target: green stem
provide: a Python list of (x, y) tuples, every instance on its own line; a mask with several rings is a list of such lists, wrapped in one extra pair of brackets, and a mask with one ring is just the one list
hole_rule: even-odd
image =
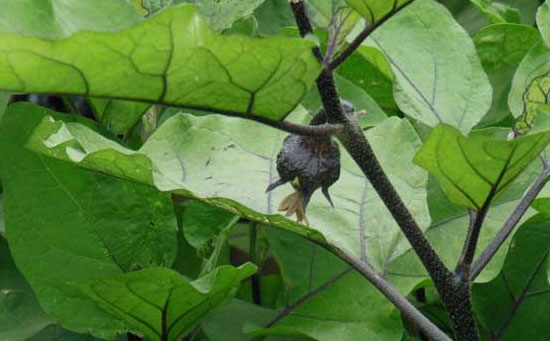
[(254, 304), (261, 305), (260, 273), (260, 263), (259, 263), (257, 239), (258, 239), (257, 232), (257, 222), (250, 222), (249, 229), (249, 253), (250, 261), (258, 267), (258, 271), (251, 277), (252, 299)]

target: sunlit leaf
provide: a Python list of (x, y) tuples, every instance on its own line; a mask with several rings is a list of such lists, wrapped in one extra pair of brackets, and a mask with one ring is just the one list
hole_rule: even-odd
[(468, 133), (482, 118), (490, 108), (492, 91), (487, 77), (482, 68), (471, 38), (455, 20), (445, 7), (431, 0), (417, 0), (376, 30), (367, 41), (368, 45), (376, 47), (382, 51), (390, 63), (395, 77), (394, 90), (395, 100), (402, 111), (413, 118), (433, 127), (440, 123), (446, 123), (454, 126), (464, 133)]
[(59, 323), (71, 330), (108, 338), (126, 330), (125, 324), (101, 312), (92, 301), (78, 294), (67, 285), (67, 281), (80, 280), (99, 275), (113, 275), (154, 265), (170, 265), (175, 257), (176, 247), (176, 224), (170, 197), (148, 187), (89, 172), (69, 164), (30, 152), (23, 146), (29, 135), (46, 114), (69, 120), (78, 120), (76, 116), (60, 115), (27, 103), (16, 103), (7, 111), (0, 127), (0, 162), (4, 200), (6, 227), (11, 253), (19, 269), (32, 286), (43, 309)]
[(499, 195), (540, 153), (550, 141), (550, 133), (544, 133), (516, 139), (512, 141), (500, 141), (478, 136), (466, 138), (455, 128), (445, 125), (440, 125), (435, 128), (422, 148), (415, 157), (415, 162), (426, 169), (435, 176), (449, 199), (455, 203), (479, 211), (489, 197)]
[[(187, 197), (196, 198), (245, 218), (267, 224), (324, 242), (325, 239), (336, 246), (348, 249), (359, 258), (362, 252), (370, 253), (370, 259), (375, 267), (382, 269), (388, 261), (403, 253), (410, 247), (393, 218), (353, 161), (345, 153), (340, 179), (331, 188), (332, 195), (337, 199), (333, 210), (320, 193), (316, 193), (308, 206), (308, 218), (312, 228), (308, 228), (275, 214), (277, 205), (291, 190), (290, 185), (265, 194), (266, 185), (277, 180), (276, 157), (285, 135), (279, 131), (253, 122), (213, 115), (200, 117), (179, 114), (172, 117), (159, 127), (139, 151), (132, 151), (104, 138), (82, 125), (61, 122), (47, 117), (28, 143), (34, 150), (96, 170), (151, 185), (163, 191), (171, 191)], [(391, 118), (369, 130), (367, 136), (392, 182), (423, 229), (430, 224), (425, 201), (427, 173), (412, 163), (412, 159), (421, 144), (409, 121)], [(357, 239), (364, 238), (365, 245)]]

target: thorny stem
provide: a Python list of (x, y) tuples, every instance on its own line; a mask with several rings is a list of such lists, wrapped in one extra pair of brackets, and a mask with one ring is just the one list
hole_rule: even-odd
[(548, 181), (550, 177), (550, 165), (545, 164), (542, 172), (530, 188), (514, 211), (506, 221), (501, 229), (473, 264), (470, 273), (470, 281), (473, 281), (481, 272), (500, 248), (524, 215), (527, 210)]
[[(345, 115), (341, 106), (340, 98), (335, 84), (332, 72), (329, 68), (324, 68), (317, 80), (317, 87), (325, 110), (327, 114), (327, 121), (332, 124), (344, 124), (344, 130), (336, 135), (366, 176), (398, 224), (432, 278), (453, 322), (454, 329), (458, 340), (478, 340), (478, 334), (472, 312), (468, 286), (459, 285), (455, 282), (453, 274), (448, 270), (434, 250), (384, 172), (358, 123)], [(389, 282), (381, 279), (367, 263), (357, 262), (351, 257), (347, 257), (347, 261), (357, 269), (380, 290), (397, 306), (401, 309), (407, 308), (402, 301), (403, 297), (397, 293), (397, 297), (392, 296), (391, 292), (388, 288)], [(294, 14), (296, 22), (302, 37), (312, 33), (312, 28), (308, 18), (303, 0), (291, 0), (290, 4)], [(411, 319), (420, 325), (424, 323), (419, 317), (426, 319), (422, 314), (412, 314)], [(320, 55), (320, 50), (316, 47), (312, 50), (316, 56)]]

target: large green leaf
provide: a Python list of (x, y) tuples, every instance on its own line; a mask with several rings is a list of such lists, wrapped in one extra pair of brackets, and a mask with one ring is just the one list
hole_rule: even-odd
[(408, 0), (345, 0), (349, 5), (358, 12), (372, 24), (377, 22), (392, 11), (410, 1)]
[(0, 339), (5, 340), (25, 340), (32, 336), (54, 322), (45, 313), (39, 305), (34, 294), (22, 276), (16, 268), (9, 251), (7, 241), (0, 235)]
[(550, 291), (546, 271), (550, 239), (549, 220), (539, 215), (531, 219), (522, 226), (516, 234), (508, 252), (504, 266), (498, 277), (488, 283), (474, 285), (472, 291), (473, 304), (482, 327), (493, 339), (506, 340), (544, 340), (550, 332), (550, 308), (547, 295)]
[(435, 128), (422, 148), (415, 157), (415, 162), (425, 168), (436, 177), (449, 199), (455, 203), (479, 211), (489, 196), (498, 196), (540, 153), (550, 141), (550, 133), (539, 134), (508, 141), (501, 141), (477, 136), (466, 138), (455, 128), (445, 125), (440, 125)]
[[(290, 184), (266, 195), (265, 188), (277, 179), (276, 156), (285, 135), (277, 130), (250, 121), (213, 115), (200, 117), (180, 114), (172, 117), (159, 127), (139, 151), (132, 151), (104, 138), (82, 125), (57, 121), (47, 117), (29, 142), (31, 149), (103, 172), (149, 184), (163, 191), (172, 191), (181, 195), (200, 198), (208, 203), (252, 220), (272, 225), (323, 242), (325, 238), (335, 245), (349, 250), (359, 258), (362, 252), (367, 252), (374, 266), (382, 270), (387, 262), (410, 248), (399, 228), (363, 174), (347, 154), (343, 154), (341, 179), (330, 189), (336, 199), (336, 208), (332, 210), (321, 194), (314, 195), (308, 207), (308, 218), (313, 228), (309, 229), (273, 213), (279, 201), (289, 194)], [(412, 163), (412, 158), (421, 145), (418, 137), (408, 121), (391, 117), (367, 132), (367, 136), (390, 179), (421, 226), (425, 228), (429, 225), (426, 198), (427, 173)], [(366, 243), (359, 241), (363, 236)]]
[(404, 113), (432, 127), (440, 123), (446, 123), (454, 126), (464, 133), (468, 133), (481, 119), (491, 106), (491, 87), (487, 77), (482, 68), (474, 46), (469, 36), (444, 7), (432, 0), (417, 0), (383, 25), (367, 40), (367, 44), (378, 48), (384, 53), (389, 61), (395, 76), (394, 92), (396, 102)]
[(212, 310), (228, 299), (235, 295), (241, 281), (254, 273), (257, 269), (250, 262), (238, 268), (227, 266), (221, 266), (211, 273), (192, 282), (173, 270), (165, 268), (151, 268), (118, 276), (91, 278), (80, 282), (76, 285), (82, 292), (88, 296), (103, 310), (124, 321), (134, 329), (140, 331), (150, 340), (167, 340), (172, 341), (184, 336), (192, 331), (195, 326)]
[(77, 116), (63, 116), (26, 103), (19, 103), (11, 106), (6, 113), (0, 129), (0, 164), (5, 197), (6, 231), (13, 256), (17, 265), (36, 293), (42, 307), (66, 328), (103, 337), (111, 337), (125, 330), (123, 323), (101, 312), (92, 301), (76, 293), (65, 282), (73, 280), (79, 280), (98, 275), (112, 275), (152, 265), (170, 265), (174, 259), (176, 244), (176, 227), (172, 204), (169, 195), (157, 192), (148, 187), (89, 172), (69, 164), (30, 152), (23, 146), (30, 134), (46, 115), (53, 115), (58, 118), (74, 120)]
[(11, 33), (24, 36), (48, 39), (62, 39), (81, 31), (109, 32), (128, 28), (141, 21), (141, 16), (132, 6), (121, 0), (0, 0), (0, 33)]
[(550, 47), (550, 2), (548, 0), (538, 9), (537, 16), (537, 24), (540, 31), (548, 47)]
[(130, 29), (111, 33), (80, 32), (64, 40), (44, 40), (8, 34), (0, 34), (0, 89), (11, 90), (18, 92), (49, 92), (155, 102), (171, 105), (226, 112), (235, 115), (253, 115), (272, 120), (281, 120), (298, 104), (318, 74), (321, 67), (311, 52), (314, 43), (310, 41), (285, 37), (257, 39), (240, 36), (222, 36), (215, 33), (196, 14), (196, 7), (189, 5), (180, 5), (165, 10), (148, 20)]

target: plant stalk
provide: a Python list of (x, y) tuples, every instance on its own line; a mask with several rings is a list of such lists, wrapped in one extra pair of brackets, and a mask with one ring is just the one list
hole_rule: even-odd
[(249, 229), (249, 253), (250, 261), (258, 267), (258, 271), (252, 275), (251, 280), (252, 299), (254, 304), (261, 305), (261, 300), (260, 277), (259, 273), (260, 271), (260, 266), (258, 254), (257, 239), (257, 227), (258, 223), (254, 222), (250, 222)]
[[(479, 340), (470, 300), (469, 285), (457, 285), (453, 274), (449, 271), (435, 252), (384, 172), (358, 123), (345, 115), (341, 106), (340, 98), (330, 69), (324, 68), (317, 80), (317, 86), (327, 117), (328, 122), (332, 124), (344, 124), (344, 129), (336, 135), (370, 182), (396, 221), (430, 275), (451, 318), (457, 340)], [(402, 309), (409, 309), (406, 304), (398, 299), (401, 295), (393, 297), (387, 281), (379, 281), (378, 275), (365, 262), (352, 265), (357, 269), (406, 314), (411, 313)], [(290, 4), (294, 14), (296, 22), (302, 37), (312, 33), (312, 29), (303, 0), (291, 0)], [(419, 317), (426, 319), (422, 314), (418, 313), (413, 320), (417, 323), (424, 323)], [(312, 52), (319, 58), (320, 54), (319, 48), (315, 47)], [(348, 256), (344, 258), (348, 263), (355, 262), (353, 258)], [(424, 324), (424, 328), (430, 327)]]

